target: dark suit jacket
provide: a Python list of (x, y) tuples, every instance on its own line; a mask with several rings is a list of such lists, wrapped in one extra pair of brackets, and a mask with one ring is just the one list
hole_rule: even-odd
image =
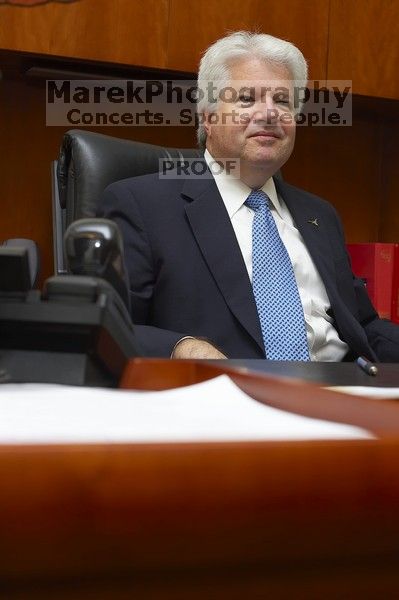
[[(132, 318), (137, 325), (137, 336), (145, 355), (168, 357), (177, 341), (184, 335), (203, 337), (213, 341), (229, 358), (263, 358), (265, 354), (259, 321), (251, 285), (236, 237), (222, 199), (212, 178), (161, 179), (155, 174), (120, 181), (108, 187), (102, 199), (100, 215), (117, 221), (124, 239), (126, 263), (131, 293)], [(336, 329), (355, 355), (363, 355), (372, 360), (399, 361), (399, 327), (378, 318), (361, 281), (353, 277), (345, 246), (341, 223), (333, 207), (324, 200), (276, 179), (277, 191), (285, 201), (308, 248), (327, 290)], [(317, 218), (318, 226), (308, 222)]]

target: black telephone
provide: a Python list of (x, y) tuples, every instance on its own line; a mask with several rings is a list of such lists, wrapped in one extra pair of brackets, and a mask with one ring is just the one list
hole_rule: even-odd
[(130, 318), (128, 293), (123, 264), (123, 253), (121, 236), (114, 222), (103, 219), (82, 219), (71, 224), (65, 234), (65, 245), (70, 274), (50, 277), (45, 283), (42, 292), (32, 288), (37, 275), (33, 276), (27, 240), (20, 240), (19, 245), (13, 242), (0, 248), (0, 382), (39, 382), (81, 385), (116, 386), (129, 358), (140, 354), (135, 337), (133, 324)]

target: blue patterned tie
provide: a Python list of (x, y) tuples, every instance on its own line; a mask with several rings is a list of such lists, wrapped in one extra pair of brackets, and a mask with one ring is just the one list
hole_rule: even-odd
[(310, 360), (307, 341), (303, 310), (291, 262), (287, 251), (281, 239), (269, 206), (269, 199), (266, 193), (261, 190), (253, 190), (247, 199), (245, 204), (255, 212), (253, 224), (252, 238), (253, 290), (259, 316), (265, 349), (267, 358), (271, 360)]

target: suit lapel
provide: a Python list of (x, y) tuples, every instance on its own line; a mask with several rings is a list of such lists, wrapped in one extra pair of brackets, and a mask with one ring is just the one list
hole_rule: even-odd
[[(213, 178), (207, 179), (186, 179), (181, 195), (187, 200), (186, 213), (195, 238), (211, 273), (227, 305), (238, 321), (257, 343), (263, 353), (264, 348), (258, 315), (251, 285), (242, 255), (232, 226), (223, 202)], [(347, 323), (349, 316), (343, 306), (337, 290), (337, 276), (330, 239), (326, 229), (328, 222), (323, 220), (324, 212), (320, 208), (320, 214), (314, 214), (306, 198), (283, 182), (275, 180), (277, 190), (284, 200), (309, 251), (326, 288), (337, 323), (347, 342), (355, 348), (359, 347), (365, 354), (368, 346), (363, 331), (355, 335), (356, 323)]]
[(307, 201), (295, 190), (280, 181), (276, 180), (275, 181), (278, 192), (284, 200), (294, 220), (296, 226), (301, 234), (310, 254), (330, 296), (332, 289), (336, 284), (336, 271), (330, 244), (330, 237), (325, 230), (326, 224), (323, 218), (323, 214), (315, 214)]
[(186, 204), (186, 214), (198, 245), (206, 262), (227, 305), (240, 323), (258, 344), (260, 348), (264, 350), (262, 337), (258, 315), (251, 285), (239, 245), (222, 199), (213, 178), (209, 179), (186, 179), (182, 192), (183, 197), (191, 202)]
[[(298, 229), (302, 236), (326, 289), (338, 330), (353, 351), (375, 358), (370, 348), (364, 331), (342, 301), (338, 291), (337, 282), (339, 275), (336, 270), (331, 243), (331, 237), (326, 230), (328, 223), (323, 221), (324, 211), (320, 208), (320, 214), (313, 214), (307, 200), (297, 191), (280, 181), (276, 181), (276, 187), (287, 205)], [(317, 218), (317, 224), (314, 223)]]

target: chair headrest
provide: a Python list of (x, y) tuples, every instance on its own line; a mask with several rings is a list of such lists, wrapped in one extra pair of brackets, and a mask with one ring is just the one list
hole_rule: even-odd
[(57, 168), (57, 175), (61, 208), (67, 208), (67, 223), (80, 218), (95, 216), (97, 203), (103, 191), (109, 184), (122, 179), (157, 172), (159, 168), (159, 159), (164, 158), (169, 159), (196, 157), (202, 155), (198, 149), (186, 149), (170, 148), (122, 139), (83, 130), (70, 130), (64, 136), (60, 152)]

